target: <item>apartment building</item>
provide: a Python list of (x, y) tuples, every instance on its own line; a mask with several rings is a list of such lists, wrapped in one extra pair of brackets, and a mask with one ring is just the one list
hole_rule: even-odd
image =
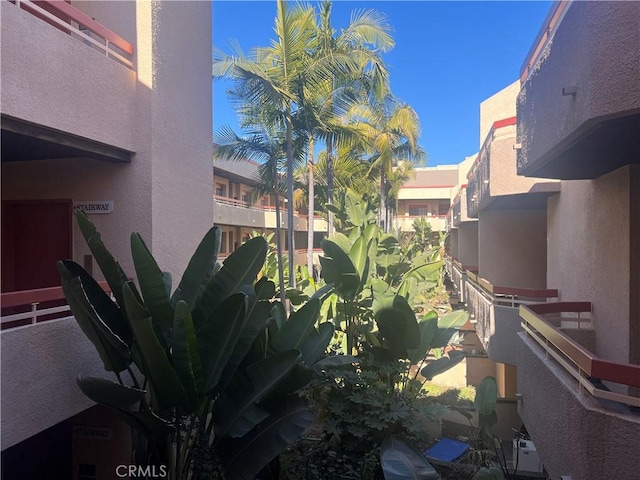
[(429, 222), (433, 231), (446, 231), (446, 220), (450, 205), (451, 189), (457, 185), (458, 175), (458, 165), (443, 165), (434, 167), (422, 167), (414, 168), (408, 181), (399, 189), (398, 196), (397, 213), (394, 219), (394, 229), (403, 232), (414, 232), (413, 221), (423, 217)]
[(640, 434), (640, 4), (636, 2), (563, 2), (555, 3), (521, 72), (521, 87), (517, 102), (518, 174), (561, 180), (561, 193), (547, 199), (547, 287), (558, 290), (558, 302), (520, 308), (525, 333), (519, 333), (518, 366), (518, 391), (523, 395), (519, 410), (553, 479), (565, 474), (573, 480), (638, 478), (640, 470), (637, 442)]
[[(552, 7), (524, 63), (519, 81), (480, 105), (494, 117), (482, 122), (487, 133), (476, 161), (452, 205), (450, 236), (454, 239), (448, 269), (463, 290), (479, 336), (490, 358), (503, 370), (504, 378), (498, 381), (506, 395), (516, 395), (519, 415), (527, 428), (536, 451), (551, 479), (635, 479), (640, 471), (637, 443), (640, 433), (640, 147), (640, 5), (636, 2), (555, 2)], [(460, 261), (461, 251), (461, 200), (466, 193), (466, 216), (477, 219), (477, 264)], [(511, 99), (500, 107), (486, 109), (490, 103), (501, 104), (499, 97)], [(511, 110), (499, 115), (507, 104)]]
[[(86, 398), (76, 386), (76, 375), (107, 375), (98, 356), (73, 319), (55, 306), (63, 303), (55, 261), (70, 257), (98, 276), (97, 267), (72, 219), (73, 208), (84, 208), (101, 231), (103, 238), (129, 275), (135, 275), (129, 249), (129, 233), (140, 231), (162, 268), (179, 278), (198, 242), (211, 225), (213, 216), (211, 81), (211, 7), (208, 2), (0, 1), (1, 30), (2, 226), (2, 331), (0, 335), (2, 370), (2, 465), (7, 478), (112, 478), (116, 461), (128, 463), (128, 429)], [(53, 311), (62, 318), (47, 321)]]
[[(223, 256), (233, 251), (254, 232), (267, 235), (275, 234), (276, 223), (275, 200), (273, 195), (268, 194), (257, 196), (255, 192), (258, 183), (259, 165), (251, 160), (233, 161), (216, 158), (214, 162), (214, 223), (222, 229), (222, 241), (221, 252)], [(415, 168), (411, 173), (411, 177), (398, 191), (398, 206), (393, 225), (396, 231), (409, 233), (414, 231), (413, 222), (421, 217), (426, 219), (434, 232), (446, 231), (446, 220), (450, 205), (451, 190), (458, 183), (459, 169), (458, 165), (446, 165), (444, 166)], [(306, 257), (308, 241), (307, 234), (309, 215), (306, 210), (297, 209), (294, 214), (294, 226), (296, 257), (296, 265), (306, 264)], [(313, 215), (314, 227), (314, 263), (318, 264), (322, 241), (327, 235), (327, 221), (320, 215)], [(282, 245), (286, 246), (286, 237), (285, 233), (287, 228), (286, 200), (283, 196), (280, 200), (281, 213), (280, 224), (282, 228), (281, 237)]]

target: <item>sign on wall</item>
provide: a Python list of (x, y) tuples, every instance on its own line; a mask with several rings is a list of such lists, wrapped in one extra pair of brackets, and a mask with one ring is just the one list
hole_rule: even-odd
[(78, 201), (73, 203), (74, 210), (81, 210), (88, 215), (93, 214), (107, 214), (112, 213), (113, 209), (113, 200), (107, 200), (105, 201)]

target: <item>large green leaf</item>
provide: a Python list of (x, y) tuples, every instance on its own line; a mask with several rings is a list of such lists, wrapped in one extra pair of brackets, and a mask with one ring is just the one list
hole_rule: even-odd
[(404, 274), (404, 278), (416, 278), (420, 280), (428, 280), (435, 281), (439, 278), (442, 267), (444, 263), (443, 261), (436, 261), (414, 267), (410, 270)]
[(99, 316), (112, 331), (117, 336), (130, 348), (132, 341), (132, 334), (130, 326), (124, 314), (117, 304), (113, 302), (109, 296), (100, 286), (91, 275), (87, 272), (78, 264), (69, 260), (64, 261), (59, 261), (57, 266), (60, 273), (67, 281), (74, 277), (79, 277), (88, 300)]
[(322, 273), (327, 283), (335, 283), (337, 291), (341, 293), (345, 298), (350, 299), (354, 298), (357, 294), (360, 283), (360, 277), (355, 266), (346, 252), (339, 246), (335, 243), (329, 240), (322, 241), (322, 249), (328, 258), (320, 257), (320, 261), (322, 266)]
[(227, 298), (213, 311), (208, 319), (195, 327), (199, 351), (202, 364), (206, 390), (211, 392), (216, 386), (240, 336), (245, 323), (247, 302), (245, 293), (236, 293)]
[(432, 348), (442, 348), (449, 344), (452, 337), (458, 332), (460, 327), (465, 324), (469, 316), (468, 312), (461, 310), (456, 310), (440, 317), (438, 321), (438, 330), (432, 341)]
[(425, 457), (404, 442), (394, 437), (387, 437), (382, 444), (381, 449), (380, 459), (385, 480), (439, 480), (440, 476), (432, 465), (427, 461)]
[(432, 341), (438, 329), (438, 314), (434, 311), (429, 311), (419, 323), (420, 337), (420, 343), (417, 348), (408, 350), (410, 361), (414, 364), (416, 364), (425, 358), (427, 353), (432, 347)]
[(419, 347), (420, 343), (420, 330), (414, 313), (404, 297), (395, 295), (397, 296), (386, 296), (376, 302), (374, 306), (374, 317), (384, 341), (384, 346), (394, 351), (401, 357), (406, 357), (408, 354), (408, 349), (414, 349)]
[(165, 279), (163, 274), (145, 243), (138, 233), (131, 233), (131, 250), (138, 281), (143, 298), (145, 306), (150, 312), (153, 323), (157, 325), (160, 329), (163, 332), (172, 327), (174, 318), (174, 313), (165, 284)]
[(188, 265), (177, 288), (171, 298), (171, 303), (175, 306), (179, 300), (184, 300), (191, 310), (195, 306), (197, 299), (201, 296), (205, 289), (208, 282), (213, 274), (220, 248), (222, 234), (219, 227), (212, 227), (203, 238), (190, 260)]
[(479, 413), (483, 415), (489, 415), (494, 411), (497, 400), (498, 389), (496, 381), (494, 377), (489, 376), (484, 378), (480, 384), (476, 388), (476, 393), (474, 401), (474, 404)]
[(246, 435), (239, 439), (230, 439), (229, 441), (220, 443), (219, 453), (224, 466), (226, 480), (253, 480), (259, 471), (297, 439), (308, 426), (313, 422), (314, 416), (302, 399), (293, 396), (280, 402), (278, 406), (268, 417), (255, 427)]
[(122, 290), (124, 283), (128, 281), (128, 277), (106, 247), (103, 242), (100, 235), (95, 226), (84, 212), (80, 210), (76, 210), (75, 217), (81, 232), (89, 248), (105, 278), (119, 306), (124, 309), (124, 304)]
[(442, 357), (434, 361), (425, 366), (420, 372), (423, 377), (428, 380), (432, 380), (436, 376), (447, 371), (462, 361), (466, 357), (463, 355), (456, 355), (452, 357)]
[(216, 308), (231, 295), (236, 292), (244, 285), (252, 285), (263, 265), (266, 257), (267, 243), (263, 237), (255, 237), (246, 242), (237, 249), (226, 259), (222, 268), (208, 281), (205, 290), (197, 301), (192, 313), (193, 318), (196, 329), (204, 322), (208, 320)]
[(72, 277), (60, 261), (58, 267), (61, 274), (61, 280), (62, 288), (73, 315), (81, 329), (96, 349), (104, 365), (105, 370), (118, 373), (126, 369), (132, 361), (130, 350), (126, 343), (112, 331), (96, 311), (85, 293), (80, 277)]
[(280, 352), (292, 349), (299, 349), (318, 318), (320, 311), (320, 299), (310, 300), (297, 311), (293, 312), (272, 339), (272, 345), (275, 351)]
[(156, 415), (152, 410), (136, 411), (131, 411), (127, 408), (144, 397), (144, 392), (117, 384), (106, 379), (91, 377), (78, 377), (78, 384), (83, 393), (92, 400), (111, 409), (120, 418), (137, 431), (141, 433), (146, 437), (151, 439), (164, 437), (172, 433), (174, 429), (170, 423)]
[(328, 322), (324, 322), (319, 325), (317, 330), (313, 327), (308, 336), (301, 346), (300, 350), (302, 354), (302, 360), (306, 365), (310, 366), (314, 365), (321, 356), (325, 353), (327, 348), (333, 337), (334, 327), (332, 323)]
[(352, 245), (351, 242), (347, 236), (339, 232), (337, 232), (331, 237), (329, 241), (340, 247), (345, 254), (349, 254)]
[(173, 342), (172, 355), (174, 368), (183, 386), (187, 396), (187, 412), (194, 412), (198, 406), (199, 392), (204, 392), (204, 384), (202, 374), (202, 368), (197, 347), (197, 341), (190, 312), (189, 307), (185, 301), (179, 300), (176, 305), (173, 332)]
[(180, 381), (154, 331), (150, 314), (144, 305), (140, 304), (129, 283), (126, 283), (123, 289), (123, 294), (127, 313), (134, 335), (135, 342), (138, 348), (144, 368), (144, 373), (150, 384), (150, 388), (155, 401), (162, 408), (168, 408), (176, 406), (185, 406), (187, 399), (187, 395)]
[(239, 372), (214, 404), (213, 416), (217, 434), (221, 437), (229, 436), (240, 437), (244, 435), (268, 416), (268, 413), (258, 407), (257, 403), (292, 371), (299, 361), (301, 353), (297, 350), (291, 350), (270, 356), (246, 368), (245, 372)]
[(220, 378), (221, 386), (229, 382), (236, 372), (250, 350), (254, 342), (261, 332), (265, 329), (270, 313), (272, 306), (270, 302), (264, 301), (259, 301), (257, 296), (253, 294), (252, 301), (248, 302), (248, 308), (245, 322), (231, 354), (228, 359)]

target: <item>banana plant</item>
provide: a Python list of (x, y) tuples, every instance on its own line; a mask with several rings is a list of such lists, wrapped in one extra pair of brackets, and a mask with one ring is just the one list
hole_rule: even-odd
[(131, 248), (137, 283), (131, 281), (103, 243), (99, 232), (84, 213), (78, 212), (75, 219), (112, 292), (113, 301), (81, 266), (69, 260), (57, 262), (64, 292), (79, 326), (95, 347), (106, 371), (113, 372), (117, 381), (93, 377), (78, 377), (79, 387), (88, 398), (112, 410), (133, 429), (136, 458), (140, 464), (164, 464), (171, 479), (196, 478), (212, 466), (202, 464), (200, 458), (218, 458), (218, 467), (227, 479), (249, 480), (299, 436), (312, 422), (314, 416), (304, 401), (294, 393), (310, 379), (306, 371), (321, 359), (333, 333), (333, 327), (323, 324), (315, 327), (320, 308), (320, 299), (314, 299), (286, 318), (282, 305), (274, 301), (275, 285), (264, 277), (255, 281), (265, 261), (268, 243), (261, 237), (252, 238), (229, 256), (221, 267), (217, 262), (221, 236), (220, 228), (211, 227), (195, 251), (176, 289), (172, 292), (170, 275), (162, 271), (139, 234), (131, 234)]

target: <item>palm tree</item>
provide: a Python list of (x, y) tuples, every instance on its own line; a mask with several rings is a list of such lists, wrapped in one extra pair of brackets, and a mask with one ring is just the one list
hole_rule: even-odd
[(274, 195), (275, 203), (276, 227), (276, 245), (278, 262), (278, 282), (280, 298), (284, 305), (285, 299), (285, 292), (283, 258), (281, 240), (281, 229), (280, 194), (283, 188), (279, 166), (285, 156), (284, 151), (284, 143), (281, 137), (273, 133), (269, 134), (265, 128), (261, 131), (256, 131), (248, 137), (239, 137), (230, 127), (223, 127), (214, 134), (215, 148), (214, 159), (237, 161), (252, 160), (260, 163), (259, 172), (258, 185), (254, 191), (254, 197), (261, 196), (267, 193)]
[(236, 80), (241, 86), (238, 90), (242, 92), (244, 100), (263, 111), (262, 118), (269, 127), (277, 127), (285, 131), (286, 174), (288, 207), (287, 216), (288, 222), (287, 235), (289, 258), (289, 284), (295, 287), (294, 251), (293, 172), (294, 167), (293, 148), (293, 115), (298, 97), (299, 86), (303, 78), (312, 73), (319, 74), (323, 73), (323, 68), (312, 65), (309, 54), (313, 46), (314, 14), (312, 8), (297, 6), (289, 11), (285, 0), (278, 0), (274, 29), (276, 36), (270, 47), (257, 48), (253, 59), (248, 59), (240, 51), (235, 55), (229, 55), (218, 51), (214, 52), (213, 73), (214, 78), (228, 77)]
[(417, 114), (409, 105), (401, 103), (389, 96), (385, 101), (377, 105), (370, 104), (362, 104), (353, 108), (350, 115), (355, 126), (367, 140), (363, 147), (365, 153), (369, 154), (370, 172), (379, 178), (380, 186), (380, 208), (379, 213), (380, 223), (386, 233), (391, 230), (390, 211), (388, 200), (391, 189), (391, 185), (389, 181), (393, 174), (393, 170), (401, 160), (416, 163), (425, 159), (425, 154), (417, 143), (420, 132), (419, 120)]
[[(344, 70), (325, 81), (322, 89), (315, 89), (316, 103), (325, 112), (316, 116), (323, 120), (315, 124), (315, 133), (326, 142), (327, 180), (327, 203), (332, 205), (334, 192), (334, 147), (344, 141), (353, 141), (353, 132), (342, 128), (341, 118), (355, 100), (361, 100), (363, 96), (371, 95), (380, 98), (388, 93), (388, 73), (379, 53), (392, 49), (394, 45), (390, 27), (385, 16), (374, 10), (365, 10), (353, 13), (349, 26), (337, 35), (331, 24), (332, 1), (324, 1), (320, 7), (320, 19), (316, 33), (317, 48), (313, 57), (317, 59), (342, 57), (344, 65), (352, 66), (348, 70)], [(328, 234), (333, 235), (333, 213), (328, 210)]]

